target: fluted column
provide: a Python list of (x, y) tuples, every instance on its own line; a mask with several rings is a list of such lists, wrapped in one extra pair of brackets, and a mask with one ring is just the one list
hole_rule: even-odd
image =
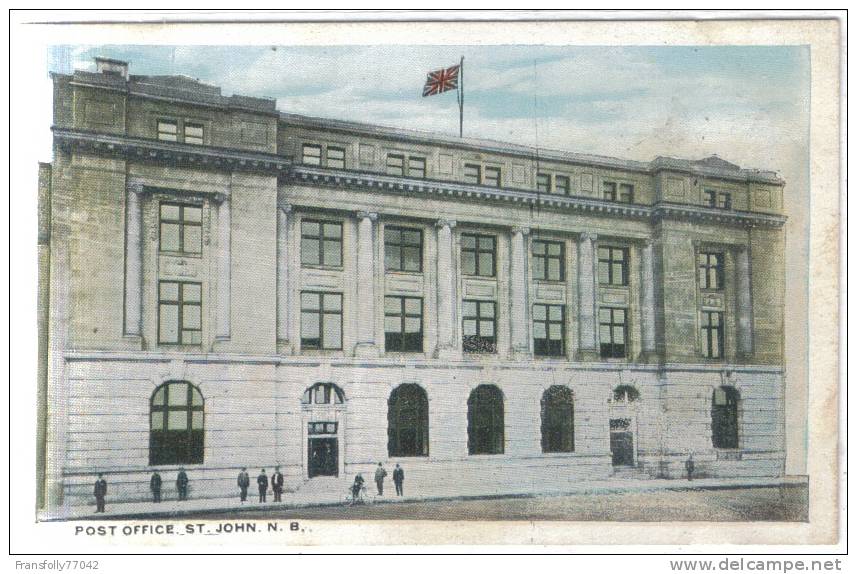
[(131, 336), (140, 336), (142, 331), (142, 196), (144, 189), (142, 184), (137, 182), (129, 182), (126, 188), (126, 236), (125, 271), (124, 334)]
[(438, 338), (437, 351), (438, 358), (454, 358), (457, 354), (457, 346), (455, 340), (455, 327), (456, 323), (455, 310), (455, 274), (453, 264), (453, 251), (452, 230), (457, 222), (450, 220), (440, 220), (436, 223), (437, 229), (437, 334)]
[(359, 221), (358, 230), (357, 276), (358, 292), (357, 310), (358, 314), (358, 338), (356, 352), (357, 356), (377, 356), (379, 351), (375, 339), (375, 291), (374, 286), (375, 280), (374, 231), (374, 223), (377, 219), (377, 213), (361, 212), (356, 213)]
[(753, 350), (753, 335), (752, 328), (753, 318), (749, 250), (743, 246), (737, 250), (735, 256), (736, 266), (737, 348), (739, 358), (744, 359), (751, 357)]
[(513, 355), (518, 357), (529, 355), (528, 294), (527, 284), (526, 237), (529, 233), (529, 228), (521, 227), (516, 227), (512, 229), (511, 246), (510, 277), (510, 310), (512, 347)]
[(216, 199), (219, 203), (217, 211), (217, 288), (216, 327), (215, 336), (219, 339), (229, 339), (231, 335), (231, 201), (229, 196), (225, 194), (217, 194)]
[(278, 204), (277, 222), (277, 341), (288, 342), (289, 338), (289, 304), (288, 273), (289, 269), (288, 260), (289, 256), (288, 245), (288, 231), (289, 215), (292, 210), (292, 206), (288, 204)]
[(641, 249), (641, 324), (642, 338), (641, 353), (643, 361), (650, 361), (656, 358), (657, 351), (656, 347), (655, 281), (653, 242), (649, 239)]
[(582, 233), (578, 245), (578, 259), (579, 341), (578, 360), (596, 360), (598, 356), (596, 345), (596, 279), (594, 250), (597, 236), (591, 233)]

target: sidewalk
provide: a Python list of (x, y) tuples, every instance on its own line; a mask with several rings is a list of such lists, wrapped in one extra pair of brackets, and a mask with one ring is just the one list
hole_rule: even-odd
[[(806, 485), (809, 480), (804, 476), (788, 476), (776, 478), (738, 478), (732, 479), (706, 478), (689, 481), (682, 479), (616, 479), (586, 482), (574, 487), (533, 492), (522, 492), (511, 488), (505, 491), (495, 489), (490, 492), (457, 490), (453, 487), (438, 487), (429, 492), (396, 497), (391, 482), (388, 486), (392, 492), (380, 497), (371, 492), (367, 495), (366, 504), (382, 504), (429, 501), (470, 500), (501, 498), (523, 498), (547, 496), (612, 494), (660, 491), (705, 490), (740, 488), (791, 487)], [(94, 514), (94, 499), (92, 505), (67, 507), (51, 513), (39, 513), (39, 519), (44, 521), (86, 519), (98, 520), (124, 518), (176, 518), (184, 516), (229, 511), (259, 511), (337, 505), (344, 504), (346, 492), (299, 491), (283, 494), (281, 503), (271, 502), (273, 495), (269, 490), (267, 503), (252, 502), (252, 495), (243, 505), (238, 499), (237, 492), (234, 498), (218, 498), (194, 499), (184, 501), (166, 500), (158, 504), (151, 502), (135, 502), (111, 503), (108, 496), (105, 514)]]

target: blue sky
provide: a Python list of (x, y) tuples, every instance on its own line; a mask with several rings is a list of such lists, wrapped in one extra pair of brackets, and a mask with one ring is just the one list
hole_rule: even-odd
[(69, 72), (74, 68), (93, 69), (93, 56), (102, 55), (131, 61), (131, 74), (184, 74), (222, 87), (224, 92), (277, 98), (278, 110), (457, 134), (458, 116), (454, 93), (422, 98), (420, 93), (427, 71), (456, 63), (462, 54), (465, 58), (465, 135), (507, 140), (530, 145), (646, 160), (660, 154), (694, 158), (714, 153), (744, 166), (772, 169), (803, 181), (805, 175), (794, 172), (795, 161), (806, 164), (809, 96), (809, 50), (803, 46), (643, 47), (501, 46), (65, 46), (50, 49), (47, 62), (52, 71)]

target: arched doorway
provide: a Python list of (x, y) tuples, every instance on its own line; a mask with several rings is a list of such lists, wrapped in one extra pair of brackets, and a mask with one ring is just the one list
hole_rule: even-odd
[(635, 387), (628, 385), (618, 385), (613, 391), (610, 400), (610, 415), (609, 426), (612, 463), (613, 467), (634, 467), (636, 459), (635, 429), (636, 425), (636, 404), (640, 397), (639, 392)]
[(307, 443), (305, 466), (308, 478), (323, 477), (339, 477), (342, 463), (340, 453), (341, 434), (344, 429), (345, 396), (341, 389), (333, 383), (317, 383), (305, 390), (301, 402)]

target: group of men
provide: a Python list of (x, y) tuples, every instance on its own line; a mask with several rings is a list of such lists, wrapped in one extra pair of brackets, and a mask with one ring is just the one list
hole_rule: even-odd
[[(270, 479), (270, 484), (274, 494), (274, 502), (281, 502), (284, 482), (284, 478), (280, 470), (278, 465)], [(240, 500), (242, 503), (246, 501), (250, 482), (250, 478), (248, 473), (246, 467), (242, 467), (241, 471), (238, 476), (237, 482), (240, 494)], [(266, 502), (267, 492), (269, 484), (269, 479), (264, 468), (256, 479), (259, 495), (259, 502)]]
[[(103, 473), (99, 473), (94, 485), (94, 496), (96, 500), (96, 513), (105, 513), (106, 499), (108, 485)], [(181, 467), (176, 478), (176, 487), (179, 501), (187, 500), (189, 483), (189, 479), (187, 474), (183, 467)], [(162, 489), (163, 481), (161, 475), (155, 470), (150, 479), (150, 489), (155, 503), (160, 503), (162, 500)]]
[[(374, 475), (378, 496), (383, 496), (384, 484), (384, 479), (388, 474), (382, 463), (379, 462)], [(404, 471), (398, 463), (397, 463), (392, 476), (393, 481), (396, 488), (396, 496), (403, 496)], [(365, 481), (359, 472), (355, 477), (352, 487), (352, 494), (355, 501), (360, 498), (363, 487)]]

